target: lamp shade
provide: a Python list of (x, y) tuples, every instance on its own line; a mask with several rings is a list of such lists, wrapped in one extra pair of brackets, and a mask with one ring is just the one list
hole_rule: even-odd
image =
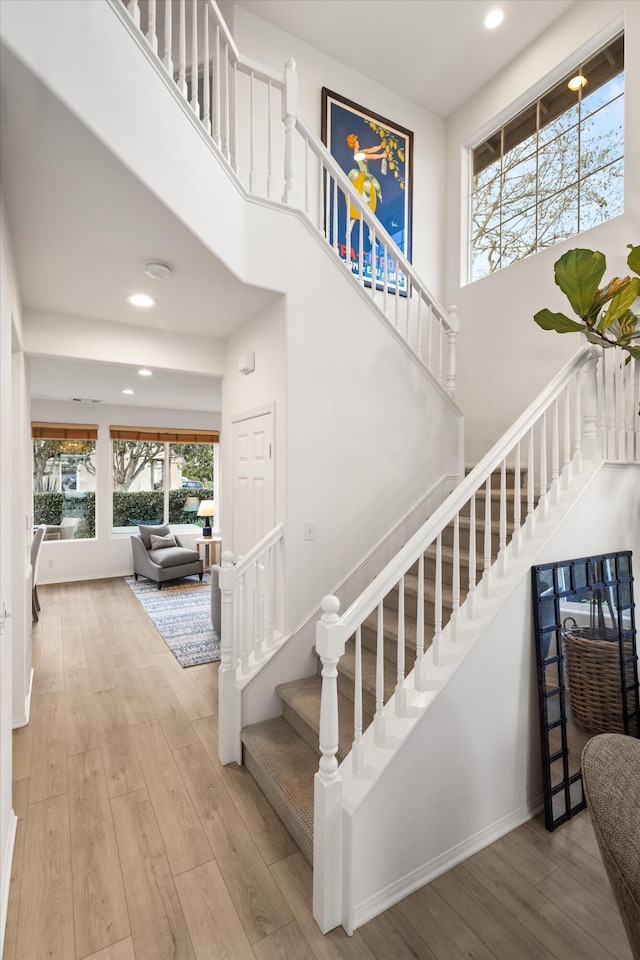
[(197, 514), (198, 516), (207, 517), (212, 517), (216, 514), (216, 510), (215, 505), (213, 500), (204, 500), (200, 502)]

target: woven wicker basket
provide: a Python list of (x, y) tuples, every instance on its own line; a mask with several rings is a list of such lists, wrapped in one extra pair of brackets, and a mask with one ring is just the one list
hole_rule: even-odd
[[(620, 648), (617, 639), (595, 639), (579, 634), (591, 632), (584, 630), (563, 633), (565, 669), (572, 715), (575, 722), (588, 731), (595, 734), (605, 732), (624, 733), (624, 714), (621, 685)], [(625, 654), (630, 655), (632, 651), (630, 643), (625, 643)], [(626, 682), (633, 682), (631, 674)]]

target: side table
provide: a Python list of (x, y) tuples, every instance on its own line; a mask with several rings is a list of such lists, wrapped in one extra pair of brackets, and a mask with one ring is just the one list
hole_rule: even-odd
[(204, 546), (204, 569), (209, 569), (213, 565), (219, 563), (219, 558), (220, 546), (222, 538), (219, 536), (213, 536), (209, 538), (199, 537), (195, 541), (199, 555), (202, 555), (201, 547)]

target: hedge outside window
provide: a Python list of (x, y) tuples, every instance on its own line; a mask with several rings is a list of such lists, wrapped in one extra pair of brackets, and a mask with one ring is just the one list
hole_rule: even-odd
[[(574, 70), (472, 151), (473, 169), (471, 244), (471, 280), (477, 279), (623, 213), (624, 167), (624, 35), (620, 35)], [(586, 85), (574, 91), (567, 86), (570, 79), (578, 74), (586, 78)]]
[(219, 435), (213, 431), (157, 430), (143, 428), (111, 427), (113, 458), (113, 531), (119, 533), (122, 529), (142, 524), (187, 523), (203, 526), (205, 520), (196, 516), (200, 500), (214, 499), (214, 469), (215, 451)]
[(63, 424), (34, 422), (32, 426), (33, 478), (33, 513), (35, 525), (46, 524), (49, 528), (44, 536), (47, 541), (95, 538), (96, 447), (97, 425)]

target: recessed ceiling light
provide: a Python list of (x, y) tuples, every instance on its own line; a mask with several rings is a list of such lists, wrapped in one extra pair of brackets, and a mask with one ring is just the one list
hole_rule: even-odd
[(134, 294), (127, 297), (127, 301), (131, 304), (138, 307), (147, 308), (154, 306), (157, 302), (155, 299), (145, 294)]
[(151, 370), (144, 368), (138, 370), (138, 374), (141, 376), (152, 376), (153, 374)]
[(144, 271), (146, 276), (152, 279), (161, 280), (168, 276), (171, 272), (172, 268), (170, 264), (164, 261), (158, 260), (149, 260), (144, 263)]
[(121, 392), (123, 393), (121, 394), (132, 395), (136, 392), (134, 390), (130, 389), (123, 389)]
[(568, 81), (568, 86), (570, 90), (576, 92), (585, 86), (588, 82), (586, 77), (580, 73), (579, 73), (574, 76)]
[(504, 13), (502, 9), (498, 8), (494, 8), (484, 17), (484, 26), (488, 29), (493, 29), (500, 25), (504, 18)]

